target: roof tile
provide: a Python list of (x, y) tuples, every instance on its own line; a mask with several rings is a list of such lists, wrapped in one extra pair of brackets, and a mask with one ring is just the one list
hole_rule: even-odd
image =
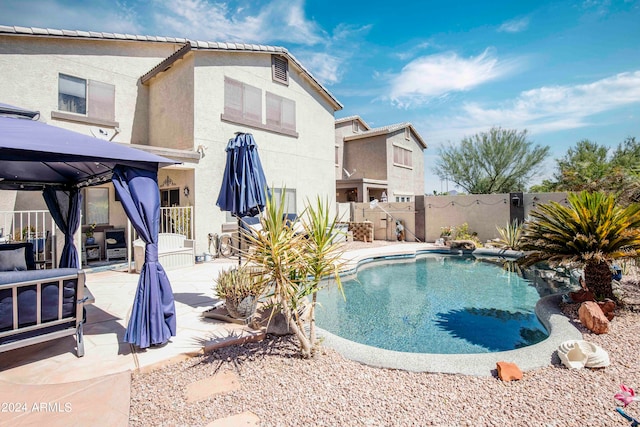
[(264, 45), (234, 43), (212, 42), (193, 41), (188, 39), (182, 38), (137, 35), (113, 33), (104, 33), (88, 31), (80, 31), (48, 29), (14, 26), (8, 26), (0, 25), (0, 33), (28, 34), (58, 36), (69, 37), (77, 37), (143, 41), (150, 41), (172, 43), (189, 43), (193, 46), (206, 49), (233, 50), (245, 50), (267, 52), (276, 52), (288, 55), (298, 68), (309, 77), (310, 80), (316, 84), (334, 101), (337, 106), (342, 107), (342, 105), (333, 94), (318, 81), (286, 48)]

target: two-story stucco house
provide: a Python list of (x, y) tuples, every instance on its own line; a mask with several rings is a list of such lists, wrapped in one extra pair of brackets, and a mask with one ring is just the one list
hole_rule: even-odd
[(427, 147), (425, 141), (410, 123), (402, 123), (372, 129), (360, 116), (351, 116), (335, 120), (335, 170), (337, 202), (368, 202), (374, 199), (386, 202), (414, 202), (416, 196), (424, 196), (424, 159), (423, 152)]
[[(158, 178), (163, 206), (193, 206), (193, 236), (197, 242), (196, 253), (207, 251), (207, 233), (220, 233), (224, 224), (236, 221), (215, 205), (225, 165), (225, 147), (236, 132), (252, 133), (257, 144), (267, 181), (277, 193), (286, 187), (288, 213), (301, 212), (305, 200), (332, 196), (335, 190), (334, 133), (334, 112), (343, 108), (337, 99), (285, 48), (251, 44), (205, 42), (176, 38), (4, 26), (0, 26), (0, 102), (40, 111), (42, 120), (50, 124), (126, 144), (178, 160), (183, 164), (159, 170)], [(108, 217), (102, 219), (115, 226), (124, 226), (127, 218), (108, 184)]]

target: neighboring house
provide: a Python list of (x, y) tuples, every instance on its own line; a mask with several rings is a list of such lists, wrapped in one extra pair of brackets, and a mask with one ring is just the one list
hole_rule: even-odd
[(416, 196), (424, 196), (424, 160), (423, 151), (428, 147), (423, 139), (410, 123), (403, 123), (372, 129), (360, 116), (351, 116), (335, 120), (335, 170), (337, 202), (368, 202), (374, 199), (391, 202), (414, 202)]
[[(235, 224), (235, 220), (215, 206), (222, 179), (226, 157), (225, 147), (235, 132), (253, 133), (268, 182), (277, 194), (287, 188), (286, 212), (299, 213), (304, 207), (304, 201), (332, 195), (335, 191), (334, 168), (334, 112), (343, 108), (337, 99), (325, 88), (284, 48), (251, 44), (203, 42), (176, 38), (4, 26), (0, 26), (0, 102), (40, 111), (42, 120), (50, 124), (143, 149), (180, 161), (182, 165), (161, 169), (158, 176), (162, 206), (194, 206), (193, 233), (197, 254), (208, 250), (207, 234), (221, 232), (224, 224)], [(87, 190), (83, 224), (97, 223), (119, 227), (126, 225), (126, 217), (115, 197), (113, 187), (109, 184), (101, 187), (109, 191)]]

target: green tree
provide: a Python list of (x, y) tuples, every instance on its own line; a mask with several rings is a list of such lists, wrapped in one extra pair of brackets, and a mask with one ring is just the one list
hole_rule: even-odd
[(529, 253), (521, 260), (524, 265), (531, 265), (540, 261), (548, 261), (561, 264), (576, 263), (584, 266), (585, 285), (600, 299), (607, 298), (613, 299), (611, 261), (616, 259), (636, 257), (640, 255), (640, 204), (633, 203), (625, 207), (617, 205), (614, 195), (601, 193), (585, 191), (568, 195), (569, 207), (555, 202), (538, 206), (531, 214), (531, 219), (526, 222), (520, 244), (520, 249)]
[(434, 172), (442, 179), (449, 179), (471, 194), (482, 194), (501, 193), (524, 190), (527, 181), (549, 153), (549, 147), (534, 146), (528, 139), (526, 130), (519, 132), (515, 130), (495, 127), (486, 132), (479, 133), (471, 137), (464, 138), (458, 146), (450, 145), (439, 149), (440, 158), (436, 162)]
[(640, 200), (640, 144), (634, 137), (629, 137), (612, 152), (606, 147), (588, 140), (579, 141), (576, 146), (569, 149), (564, 157), (556, 161), (558, 170), (554, 175), (554, 181), (546, 180), (541, 184), (530, 188), (531, 192), (560, 191), (604, 191), (615, 195), (622, 204)]
[(554, 176), (557, 182), (556, 190), (563, 191), (572, 191), (593, 190), (597, 189), (603, 179), (611, 173), (612, 169), (611, 163), (608, 160), (608, 148), (591, 141), (585, 139), (578, 142), (576, 147), (569, 148), (565, 156), (557, 161), (558, 172)]

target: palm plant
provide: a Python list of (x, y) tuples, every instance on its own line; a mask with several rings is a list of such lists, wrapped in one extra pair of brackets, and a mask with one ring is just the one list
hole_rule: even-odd
[(497, 242), (500, 246), (506, 249), (518, 250), (520, 245), (520, 240), (522, 235), (522, 231), (523, 225), (518, 223), (516, 218), (512, 223), (507, 223), (505, 227), (495, 226), (500, 236)]
[[(279, 204), (273, 195), (267, 197), (265, 212), (261, 219), (262, 230), (246, 235), (251, 247), (246, 254), (246, 260), (260, 269), (272, 288), (272, 295), (299, 342), (301, 355), (306, 358), (311, 357), (317, 348), (314, 311), (317, 291), (321, 289), (324, 277), (332, 273), (340, 287), (338, 272), (341, 265), (339, 248), (333, 241), (336, 219), (329, 218), (328, 207), (318, 199), (317, 208), (307, 207), (304, 213), (308, 219), (302, 222), (304, 233), (296, 233), (299, 220), (291, 221), (284, 216), (284, 190)], [(308, 336), (304, 323), (305, 309), (309, 308), (307, 314), (310, 323)], [(308, 308), (307, 297), (311, 295), (313, 299)]]
[(553, 263), (581, 263), (584, 267), (585, 286), (594, 293), (598, 299), (608, 298), (615, 299), (612, 289), (611, 261), (615, 259), (637, 257), (640, 253), (640, 205), (634, 203), (623, 208), (616, 205), (615, 197), (598, 192), (584, 192), (568, 194), (569, 207), (555, 202), (541, 205), (531, 213), (531, 219), (525, 224), (520, 248), (525, 251), (530, 251), (523, 260), (524, 265), (531, 265), (539, 261), (547, 260)]

